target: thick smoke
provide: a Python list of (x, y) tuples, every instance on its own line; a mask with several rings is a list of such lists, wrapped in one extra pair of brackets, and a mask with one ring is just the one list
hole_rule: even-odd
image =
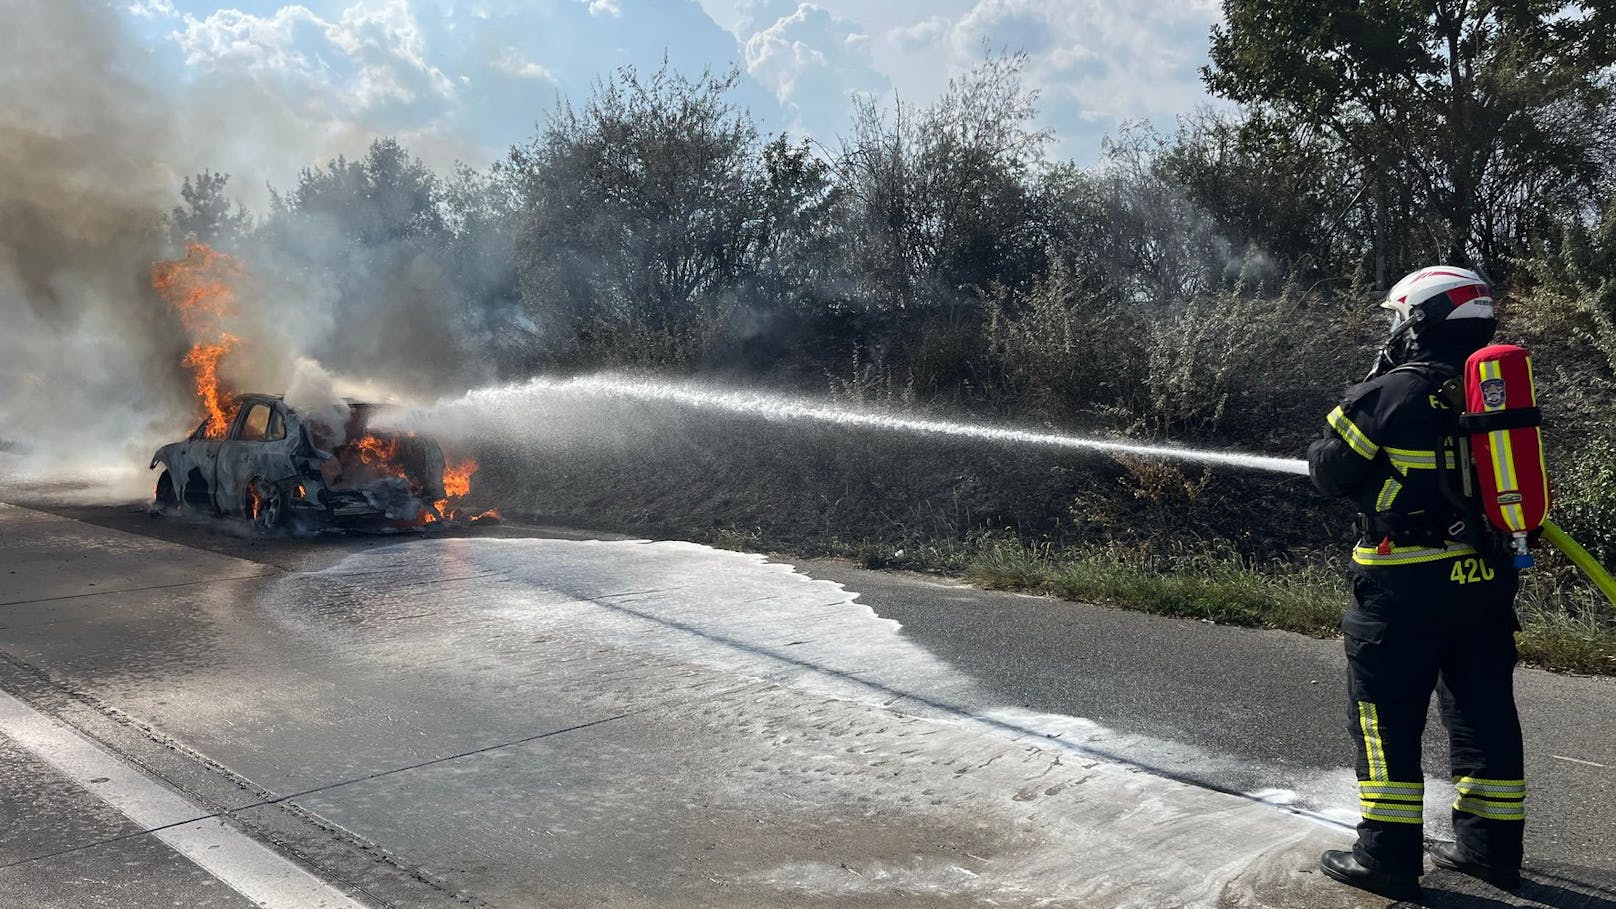
[(78, 3), (29, 3), (11, 8), (0, 69), (7, 99), (0, 121), (0, 388), (0, 444), (29, 465), (57, 472), (107, 462), (138, 460), (137, 443), (184, 411), (187, 391), (177, 364), (185, 345), (171, 316), (146, 286), (146, 270), (158, 248), (163, 207), (173, 190), (162, 162), (170, 133), (167, 109), (135, 77), (109, 13)]
[[(149, 284), (152, 263), (184, 255), (164, 216), (179, 200), (180, 176), (222, 165), (239, 169), (229, 193), (295, 177), (296, 168), (363, 151), (374, 133), (362, 122), (314, 139), (278, 107), (253, 101), (261, 91), (242, 79), (162, 86), (113, 8), (93, 0), (18, 4), (7, 19), (0, 70), (8, 101), (0, 112), (0, 458), (0, 479), (88, 479), (115, 499), (150, 494), (146, 462), (157, 445), (183, 437), (201, 417), (189, 375), (181, 363), (189, 342), (179, 321)], [(345, 394), (381, 402), (452, 392), (490, 376), (474, 354), (487, 336), (486, 314), (467, 314), (453, 290), (468, 275), (444, 273), (444, 251), (412, 238), (361, 243), (342, 230), (342, 212), (300, 211), (243, 231), (223, 246), (247, 271), (235, 292), (235, 312), (222, 326), (241, 342), (220, 364), (227, 391), (291, 392), (327, 404)], [(252, 153), (244, 153), (237, 123), (245, 118), (255, 122)]]

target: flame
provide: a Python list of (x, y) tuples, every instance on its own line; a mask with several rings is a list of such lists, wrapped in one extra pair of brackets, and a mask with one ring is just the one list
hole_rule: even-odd
[[(192, 345), (181, 362), (192, 371), (196, 393), (206, 420), (202, 434), (209, 439), (223, 438), (229, 427), (225, 408), (231, 396), (223, 387), (219, 368), (221, 360), (234, 350), (239, 340), (224, 329), (225, 323), (236, 314), (235, 285), (247, 275), (244, 266), (236, 259), (195, 241), (187, 244), (184, 258), (154, 263), (151, 269), (151, 285), (179, 318)], [(419, 478), (411, 478), (406, 470), (403, 444), (410, 434), (399, 436), (368, 433), (337, 449), (338, 460), (347, 468), (361, 465), (372, 478), (395, 477), (409, 480), (412, 493), (421, 494)], [(419, 518), (421, 524), (468, 519), (456, 504), (471, 492), (471, 480), (479, 465), (470, 457), (446, 464), (440, 481), (444, 496)], [(249, 514), (256, 514), (261, 500), (257, 490), (250, 490)], [(473, 522), (499, 519), (497, 511), (489, 510), (469, 519)], [(299, 498), (305, 497), (300, 486)]]
[(351, 443), (361, 463), (385, 476), (406, 477), (406, 471), (399, 456), (400, 442), (398, 438), (382, 438), (370, 433)]
[(219, 361), (234, 349), (238, 339), (224, 330), (224, 322), (236, 312), (233, 283), (244, 277), (246, 271), (237, 260), (200, 243), (187, 243), (185, 258), (154, 263), (151, 270), (151, 285), (178, 316), (192, 345), (181, 363), (193, 372), (194, 384), (206, 421), (203, 433), (208, 438), (222, 438), (229, 428), (224, 406), (230, 395), (222, 390), (218, 370)]
[(256, 482), (249, 482), (246, 487), (248, 502), (246, 512), (249, 520), (256, 519), (262, 504), (262, 497), (260, 493)]
[[(423, 525), (449, 521), (469, 521), (498, 520), (499, 514), (491, 509), (471, 518), (458, 508), (458, 501), (470, 493), (472, 476), (479, 470), (476, 459), (468, 457), (456, 461), (446, 461), (441, 480), (443, 497), (432, 503), (434, 507), (421, 513), (418, 522)], [(367, 434), (345, 445), (338, 453), (340, 458), (351, 457), (375, 476), (391, 476), (411, 480), (413, 490), (419, 492), (404, 465), (403, 446), (406, 440), (414, 438), (413, 434), (406, 433), (398, 436), (381, 436)]]
[(467, 457), (457, 464), (453, 463), (446, 464), (443, 476), (443, 485), (446, 495), (451, 499), (456, 499), (469, 494), (471, 486), (471, 477), (478, 469), (478, 464), (474, 459)]
[(442, 479), (445, 498), (435, 503), (437, 513), (446, 519), (459, 515), (459, 510), (454, 507), (457, 500), (469, 494), (471, 487), (471, 478), (478, 468), (478, 464), (475, 459), (468, 457), (456, 462), (446, 462)]

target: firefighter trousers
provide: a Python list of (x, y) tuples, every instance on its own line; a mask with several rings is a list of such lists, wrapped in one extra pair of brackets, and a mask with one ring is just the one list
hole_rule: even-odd
[(1361, 815), (1355, 854), (1364, 866), (1395, 876), (1416, 876), (1423, 872), (1423, 783), (1421, 743), (1432, 691), (1438, 694), (1440, 714), (1448, 732), (1450, 768), (1458, 796), (1452, 807), (1453, 828), (1460, 847), (1472, 858), (1501, 869), (1518, 869), (1521, 864), (1525, 787), (1521, 733), (1513, 693), (1513, 670), (1516, 663), (1514, 597), (1519, 584), (1517, 572), (1470, 555), (1412, 564), (1353, 566), (1353, 602), (1342, 623), (1349, 675), (1348, 727), (1354, 743)]

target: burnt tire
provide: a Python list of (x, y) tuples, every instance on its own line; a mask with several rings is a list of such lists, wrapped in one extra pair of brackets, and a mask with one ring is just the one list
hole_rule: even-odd
[(153, 511), (168, 511), (178, 507), (179, 501), (171, 475), (166, 468), (159, 477), (154, 489)]
[(289, 516), (289, 500), (285, 490), (279, 485), (256, 478), (250, 481), (246, 504), (246, 513), (254, 529), (261, 534), (270, 535), (280, 532), (287, 524)]

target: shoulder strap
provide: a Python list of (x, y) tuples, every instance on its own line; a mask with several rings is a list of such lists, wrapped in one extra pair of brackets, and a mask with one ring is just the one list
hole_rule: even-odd
[(1389, 372), (1405, 372), (1417, 375), (1429, 384), (1433, 394), (1437, 395), (1455, 414), (1463, 413), (1465, 406), (1465, 396), (1460, 371), (1447, 364), (1431, 362), (1414, 362), (1398, 366)]

